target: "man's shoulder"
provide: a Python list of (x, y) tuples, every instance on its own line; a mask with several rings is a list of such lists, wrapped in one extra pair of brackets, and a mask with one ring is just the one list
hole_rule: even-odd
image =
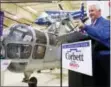
[(100, 18), (100, 23), (102, 23), (102, 25), (109, 24), (111, 22), (103, 17)]
[(104, 21), (109, 22), (109, 20), (103, 17), (99, 18)]

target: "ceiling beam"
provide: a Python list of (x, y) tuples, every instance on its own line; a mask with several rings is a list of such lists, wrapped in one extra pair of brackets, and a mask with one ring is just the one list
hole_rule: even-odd
[(4, 24), (2, 25), (5, 27), (10, 27), (8, 25)]
[[(43, 2), (48, 3), (53, 3), (51, 2), (55, 0), (1, 0), (1, 3), (31, 3), (36, 2), (45, 3)], [(57, 0), (55, 1), (59, 1), (61, 0)]]

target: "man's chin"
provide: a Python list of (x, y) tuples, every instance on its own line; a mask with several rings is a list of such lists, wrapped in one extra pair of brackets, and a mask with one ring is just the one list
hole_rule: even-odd
[(95, 20), (95, 17), (94, 16), (90, 16), (91, 20)]
[(91, 18), (91, 21), (95, 21), (95, 18)]

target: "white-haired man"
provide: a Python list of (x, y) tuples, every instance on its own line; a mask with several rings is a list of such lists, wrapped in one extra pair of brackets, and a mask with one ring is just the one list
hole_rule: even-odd
[(84, 75), (83, 80), (84, 78), (84, 82), (87, 82), (83, 84), (89, 86), (87, 85), (91, 85), (90, 84), (93, 79), (94, 87), (110, 87), (110, 21), (105, 19), (101, 16), (101, 10), (99, 6), (100, 5), (94, 4), (92, 5), (90, 5), (89, 8), (89, 15), (91, 19), (91, 24), (89, 25), (83, 24), (81, 21), (81, 20), (74, 21), (75, 24), (76, 22), (80, 30), (82, 30), (86, 31), (87, 34), (92, 38), (99, 43), (96, 47), (93, 53), (94, 54), (93, 57), (93, 77), (89, 77)]

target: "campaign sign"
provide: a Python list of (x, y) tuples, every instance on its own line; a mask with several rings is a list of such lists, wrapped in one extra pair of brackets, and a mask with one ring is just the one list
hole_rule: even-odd
[(70, 70), (84, 74), (91, 76), (92, 76), (92, 51), (91, 47), (92, 49), (91, 44), (91, 40), (86, 40), (88, 41), (74, 42), (75, 43), (62, 44), (62, 67)]

